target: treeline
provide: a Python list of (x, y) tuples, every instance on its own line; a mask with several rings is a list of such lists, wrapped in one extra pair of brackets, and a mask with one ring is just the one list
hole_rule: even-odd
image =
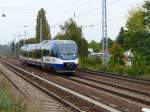
[[(149, 64), (150, 62), (150, 31), (149, 33), (150, 29), (150, 1), (146, 0), (148, 1), (145, 1), (143, 6), (132, 9), (129, 13), (127, 22), (125, 27), (121, 27), (120, 31), (117, 37), (116, 36), (116, 40), (112, 41), (109, 37), (108, 39), (109, 51), (110, 52), (113, 54), (117, 49), (121, 49), (118, 51), (123, 52), (130, 49), (131, 49), (133, 53), (141, 56), (141, 57), (145, 59), (147, 64)], [(76, 41), (79, 47), (79, 55), (82, 56), (87, 56), (88, 54), (88, 48), (93, 48), (94, 52), (100, 52), (101, 50), (101, 42), (91, 41), (89, 44), (83, 35), (82, 30), (82, 26), (78, 26), (74, 20), (72, 19), (67, 20), (64, 24), (60, 26), (61, 32), (58, 33), (53, 39), (70, 39)], [(19, 47), (25, 44), (38, 43), (40, 42), (40, 24), (42, 21), (42, 38), (43, 40), (47, 40), (52, 39), (51, 35), (50, 31), (50, 27), (46, 18), (46, 13), (44, 9), (43, 8), (38, 11), (36, 22), (36, 33), (34, 38), (30, 38), (26, 40), (19, 40), (21, 41), (14, 46), (19, 46)]]
[[(73, 40), (78, 44), (79, 56), (88, 56), (88, 44), (87, 40), (83, 37), (82, 31), (82, 27), (78, 26), (75, 21), (72, 20), (74, 19), (70, 19), (64, 23), (65, 24), (60, 26), (61, 32), (58, 33), (53, 39), (53, 40), (57, 39), (62, 40), (62, 39), (67, 40), (65, 39), (72, 40)], [(40, 32), (41, 22), (42, 24), (42, 40), (49, 40), (53, 38), (51, 38), (50, 27), (46, 18), (46, 13), (44, 9), (42, 9), (44, 8), (40, 9), (37, 16), (36, 25), (36, 33), (34, 38), (30, 38), (25, 40), (25, 39), (20, 40), (18, 43), (14, 44), (14, 42), (11, 43), (11, 47), (14, 53), (15, 50), (13, 49), (17, 49), (19, 48), (25, 44), (30, 44), (39, 43), (40, 41)]]
[[(142, 6), (134, 8), (129, 11), (128, 18), (125, 26), (123, 28), (122, 26), (118, 35), (114, 41), (108, 40), (109, 46), (109, 51), (111, 54), (112, 55), (109, 62), (109, 68), (107, 69), (102, 67), (101, 64), (101, 60), (98, 61), (97, 59), (82, 59), (84, 60), (80, 62), (84, 67), (98, 70), (102, 71), (117, 72), (115, 73), (128, 74), (134, 76), (140, 76), (148, 78), (150, 78), (150, 32), (150, 2), (149, 0), (145, 0)], [(132, 66), (125, 66), (124, 58), (124, 54), (126, 50), (127, 51), (130, 50), (133, 54), (132, 62)], [(94, 41), (92, 41), (89, 47), (93, 48), (95, 52), (97, 52), (102, 49), (100, 48), (101, 44)]]
[(6, 45), (0, 45), (0, 56), (3, 55), (9, 54), (10, 52), (11, 51), (10, 46)]
[[(139, 57), (142, 62), (146, 64), (150, 64), (150, 1), (148, 0), (146, 0), (143, 5), (144, 6), (134, 8), (129, 11), (128, 18), (125, 27), (121, 27), (120, 31), (117, 37), (116, 36), (116, 40), (112, 41), (113, 40), (108, 39), (109, 47), (109, 52), (113, 55), (112, 57), (115, 63), (116, 61), (117, 63), (117, 59), (121, 59), (121, 54), (122, 56), (124, 52), (131, 49), (131, 50), (135, 57)], [(94, 41), (93, 40), (90, 44), (90, 47), (93, 48), (96, 52), (100, 50), (100, 48), (101, 44)]]
[(88, 56), (88, 44), (87, 40), (83, 37), (82, 31), (82, 27), (77, 26), (77, 25), (73, 20), (73, 19), (68, 20), (70, 21), (65, 22), (65, 24), (60, 26), (61, 30), (61, 33), (59, 33), (53, 38), (56, 39), (62, 40), (66, 39), (69, 40), (73, 40), (77, 43), (78, 47), (79, 56), (83, 57), (84, 56)]
[[(110, 60), (109, 63), (109, 68), (113, 68), (117, 69), (114, 71), (118, 71), (118, 67), (120, 71), (124, 71), (125, 65), (124, 61), (123, 60), (124, 56), (123, 56), (125, 51), (130, 50), (131, 50), (134, 56), (132, 60), (132, 61), (133, 66), (128, 69), (135, 71), (129, 71), (132, 73), (137, 70), (141, 74), (140, 72), (145, 70), (145, 66), (149, 66), (150, 64), (150, 7), (150, 1), (146, 0), (141, 7), (137, 7), (130, 10), (129, 12), (127, 21), (125, 26), (120, 28), (120, 31), (118, 35), (115, 40), (111, 40), (111, 38), (108, 38), (108, 45), (109, 51), (112, 55)], [(44, 9), (43, 8), (38, 12), (37, 16), (36, 25), (36, 33), (34, 38), (32, 38), (25, 40), (20, 40), (20, 42), (14, 45), (20, 47), (26, 43), (27, 44), (36, 43), (40, 42), (40, 24), (42, 21), (42, 36), (43, 40), (56, 39), (68, 39), (75, 40), (78, 45), (79, 49), (79, 58), (80, 56), (84, 60), (83, 57), (87, 57), (88, 55), (88, 48), (92, 48), (95, 52), (101, 52), (101, 42), (91, 41), (89, 44), (86, 39), (83, 35), (82, 28), (82, 26), (77, 25), (77, 23), (72, 19), (67, 20), (64, 24), (60, 26), (61, 31), (57, 33), (57, 35), (53, 38), (51, 37), (50, 28), (50, 27), (46, 18), (46, 13)], [(98, 61), (91, 61), (90, 59), (90, 62), (93, 66), (98, 64), (93, 63)], [(100, 64), (97, 66), (101, 66)], [(89, 61), (84, 61), (86, 62), (87, 62)], [(91, 64), (86, 64), (89, 65)]]

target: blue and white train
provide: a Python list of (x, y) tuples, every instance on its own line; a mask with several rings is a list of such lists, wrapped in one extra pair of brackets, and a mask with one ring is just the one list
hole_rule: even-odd
[(59, 73), (71, 73), (75, 72), (76, 69), (78, 65), (78, 50), (77, 45), (74, 41), (70, 40), (46, 40), (41, 43), (37, 44), (27, 44), (22, 47), (21, 46), (20, 53), (20, 58), (23, 63), (25, 63), (40, 66), (43, 68), (48, 69), (52, 69)]

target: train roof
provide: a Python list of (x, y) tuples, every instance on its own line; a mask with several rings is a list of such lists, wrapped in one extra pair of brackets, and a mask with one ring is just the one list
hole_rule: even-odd
[(56, 40), (55, 42), (59, 44), (59, 43), (62, 44), (75, 44), (75, 41), (71, 40)]
[(25, 45), (20, 48), (22, 49), (31, 48), (31, 49), (36, 47), (38, 44), (25, 44)]
[(71, 44), (75, 44), (76, 43), (72, 40), (46, 40), (44, 41), (38, 44), (41, 44), (39, 45), (44, 44), (54, 43), (59, 44), (69, 44), (67, 43)]
[(44, 40), (43, 42), (36, 44), (27, 44), (21, 47), (23, 49), (27, 47), (28, 48), (32, 48), (45, 46), (52, 44), (50, 45), (57, 44), (55, 45), (64, 44), (76, 44), (75, 41), (71, 40)]

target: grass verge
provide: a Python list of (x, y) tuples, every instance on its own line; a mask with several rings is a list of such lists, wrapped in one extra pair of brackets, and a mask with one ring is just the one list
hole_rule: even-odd
[(4, 79), (4, 76), (0, 74), (0, 112), (38, 112), (37, 108), (33, 105), (31, 106), (28, 100), (18, 92), (15, 89), (8, 81), (5, 77)]

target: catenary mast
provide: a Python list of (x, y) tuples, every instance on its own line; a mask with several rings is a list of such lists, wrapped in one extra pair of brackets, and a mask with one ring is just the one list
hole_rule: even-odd
[(102, 0), (102, 53), (103, 51), (102, 56), (102, 65), (106, 67), (108, 67), (108, 45), (107, 30), (107, 5), (106, 0)]

